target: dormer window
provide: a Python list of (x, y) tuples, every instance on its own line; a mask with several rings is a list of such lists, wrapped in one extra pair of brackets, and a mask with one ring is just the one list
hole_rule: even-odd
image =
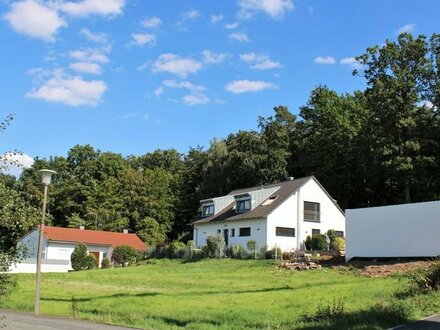
[(202, 216), (210, 216), (214, 214), (214, 204), (212, 203), (210, 204), (203, 204), (202, 207)]
[(236, 211), (237, 213), (249, 211), (251, 208), (251, 196), (247, 195), (246, 196), (236, 197)]

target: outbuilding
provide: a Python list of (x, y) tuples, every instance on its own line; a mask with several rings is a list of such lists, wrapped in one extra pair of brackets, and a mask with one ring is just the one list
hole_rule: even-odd
[(435, 257), (440, 255), (440, 201), (397, 205), (346, 210), (346, 260), (348, 261), (353, 258), (393, 258), (416, 257)]

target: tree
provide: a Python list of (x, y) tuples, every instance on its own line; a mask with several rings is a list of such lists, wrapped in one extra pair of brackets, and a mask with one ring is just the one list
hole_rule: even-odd
[(88, 266), (90, 261), (87, 259), (88, 255), (87, 248), (84, 244), (81, 243), (76, 246), (71, 255), (71, 263), (73, 270), (78, 271), (82, 270), (87, 269)]
[(133, 248), (129, 246), (123, 246), (118, 246), (113, 250), (112, 255), (112, 260), (117, 263), (124, 267), (130, 265), (135, 264), (136, 262), (137, 257), (137, 253), (134, 248)]

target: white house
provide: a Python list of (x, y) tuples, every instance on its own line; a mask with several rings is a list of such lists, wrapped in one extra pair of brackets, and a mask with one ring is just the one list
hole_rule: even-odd
[(347, 261), (355, 257), (368, 258), (424, 257), (433, 257), (440, 256), (440, 201), (429, 202), (377, 207), (346, 210), (347, 222), (346, 249), (346, 259)]
[(334, 229), (337, 235), (343, 237), (345, 229), (345, 218), (344, 213), (334, 200), (322, 186), (314, 176), (296, 179), (291, 178), (283, 182), (232, 191), (225, 196), (201, 200), (201, 215), (193, 222), (194, 230), (194, 239), (196, 246), (200, 247), (206, 244), (206, 240), (209, 235), (223, 235), (228, 246), (238, 244), (246, 247), (248, 240), (255, 240), (259, 247), (273, 248), (275, 245), (283, 250), (304, 249), (304, 242), (307, 236), (326, 232), (330, 229)]
[[(70, 261), (70, 257), (75, 247), (80, 243), (85, 244), (89, 254), (94, 255), (97, 261), (97, 266), (101, 265), (103, 259), (109, 258), (110, 260), (113, 249), (118, 246), (125, 245), (132, 247), (139, 252), (146, 252), (146, 244), (135, 234), (110, 232), (80, 229), (45, 226), (44, 230), (42, 250), (42, 272), (66, 272), (72, 269)], [(14, 273), (35, 273), (36, 269), (36, 261), (38, 245), (38, 229), (31, 232), (22, 238), (18, 244), (25, 247), (28, 254), (28, 258), (20, 263), (15, 264), (11, 267), (10, 271)]]

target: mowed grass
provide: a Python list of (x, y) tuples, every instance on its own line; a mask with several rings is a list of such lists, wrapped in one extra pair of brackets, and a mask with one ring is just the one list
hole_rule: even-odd
[[(423, 317), (440, 310), (440, 294), (435, 294), (397, 299), (394, 294), (405, 285), (405, 279), (393, 278), (369, 278), (357, 276), (354, 272), (325, 269), (301, 272), (276, 269), (274, 261), (260, 260), (203, 260), (192, 262), (177, 260), (153, 260), (151, 264), (134, 267), (55, 274), (42, 274), (41, 314), (75, 317), (106, 323), (150, 329), (314, 329), (321, 325), (323, 329), (337, 328), (332, 322), (311, 324), (302, 321), (301, 316), (306, 314), (311, 315), (316, 312), (318, 304), (329, 305), (336, 299), (344, 300), (344, 312), (351, 320), (352, 329), (382, 329), (398, 322)], [(0, 306), (7, 309), (33, 311), (35, 276), (30, 274), (17, 275), (18, 287), (10, 296), (1, 299)], [(396, 305), (404, 307), (410, 314), (386, 307)]]

